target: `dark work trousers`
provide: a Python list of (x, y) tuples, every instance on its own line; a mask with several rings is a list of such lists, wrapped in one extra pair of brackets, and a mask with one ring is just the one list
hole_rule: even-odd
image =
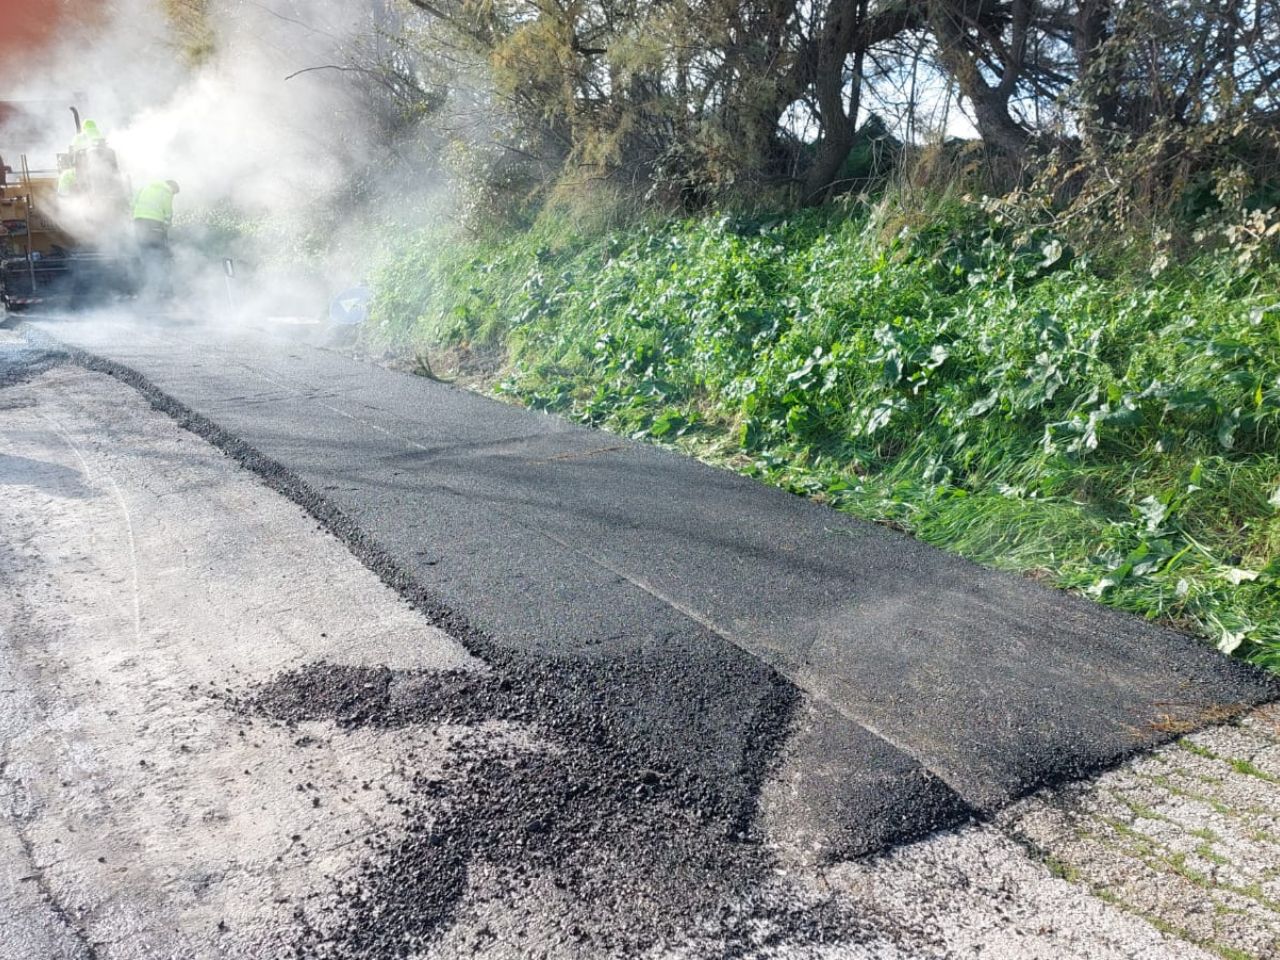
[(139, 293), (169, 300), (172, 295), (172, 255), (169, 244), (167, 225), (159, 221), (147, 219), (135, 219), (134, 223), (140, 264)]

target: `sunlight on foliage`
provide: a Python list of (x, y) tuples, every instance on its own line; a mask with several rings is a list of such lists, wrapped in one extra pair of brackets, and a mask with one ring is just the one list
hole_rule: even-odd
[(408, 239), (388, 260), (379, 282), (379, 338), (426, 345), (506, 343), (510, 365), (498, 389), (532, 407), (553, 410), (630, 436), (679, 443), (696, 453), (859, 516), (903, 527), (923, 539), (995, 566), (1025, 572), (1117, 607), (1168, 621), (1261, 664), (1280, 670), (1280, 268), (1259, 260), (1245, 273), (1230, 249), (1148, 275), (1110, 272), (1042, 229), (1016, 233), (973, 206), (954, 203), (885, 243), (874, 215), (817, 211), (770, 219), (717, 218), (656, 224), (607, 235), (585, 235), (552, 218), (510, 239), (466, 244), (430, 233)]

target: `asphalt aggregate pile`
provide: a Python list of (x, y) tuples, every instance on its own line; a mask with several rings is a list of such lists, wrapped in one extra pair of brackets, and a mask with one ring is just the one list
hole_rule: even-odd
[[(498, 719), (528, 725), (539, 741), (529, 747), (498, 746), (477, 737), (456, 739), (444, 776), (417, 777), (399, 830), (368, 839), (367, 859), (355, 875), (334, 880), (332, 889), (300, 909), (284, 955), (297, 958), (410, 957), (427, 948), (455, 922), (470, 883), (492, 891), (520, 891), (540, 879), (551, 884), (563, 905), (556, 930), (541, 932), (538, 949), (555, 956), (629, 956), (698, 942), (719, 957), (756, 955), (774, 945), (829, 945), (903, 936), (900, 926), (892, 935), (874, 916), (853, 914), (833, 899), (813, 900), (778, 882), (778, 865), (754, 830), (754, 812), (743, 797), (728, 797), (653, 750), (649, 743), (612, 724), (596, 678), (576, 666), (514, 658), (491, 675), (349, 667), (319, 662), (228, 699), (229, 705), (244, 716), (285, 724), (329, 720), (341, 728), (446, 725), (474, 726)], [(758, 730), (779, 730), (791, 704), (783, 687), (753, 720)], [(480, 925), (474, 946), (495, 934)], [(510, 926), (510, 900), (498, 906)]]

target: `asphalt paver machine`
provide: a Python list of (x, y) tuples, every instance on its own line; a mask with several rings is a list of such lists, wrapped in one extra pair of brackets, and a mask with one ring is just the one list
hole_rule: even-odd
[(73, 106), (70, 111), (77, 137), (65, 153), (57, 153), (54, 164), (33, 168), (26, 153), (9, 153), (17, 159), (8, 163), (4, 154), (6, 133), (23, 125), (5, 121), (26, 116), (28, 132), (33, 111), (23, 103), (0, 102), (0, 299), (9, 310), (42, 303), (76, 307), (134, 293), (137, 281), (136, 253), (130, 231), (129, 186), (105, 142), (89, 143), (83, 136), (80, 115)]

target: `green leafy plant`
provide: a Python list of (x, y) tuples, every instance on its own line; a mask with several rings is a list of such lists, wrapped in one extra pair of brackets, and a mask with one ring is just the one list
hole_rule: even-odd
[(901, 527), (932, 543), (1002, 568), (1026, 572), (1108, 604), (1189, 629), (1230, 652), (1280, 670), (1280, 267), (1264, 258), (1243, 269), (1230, 249), (1164, 267), (1155, 277), (1088, 257), (1045, 229), (1011, 225), (973, 205), (948, 202), (888, 236), (877, 211), (809, 211), (784, 217), (709, 217), (593, 234), (552, 219), (513, 236), (460, 243), (433, 234), (408, 240), (382, 271), (376, 332), (402, 342), (437, 345), (482, 341), (506, 344), (508, 364), (493, 388), (512, 399), (636, 437), (667, 442), (855, 515)]

